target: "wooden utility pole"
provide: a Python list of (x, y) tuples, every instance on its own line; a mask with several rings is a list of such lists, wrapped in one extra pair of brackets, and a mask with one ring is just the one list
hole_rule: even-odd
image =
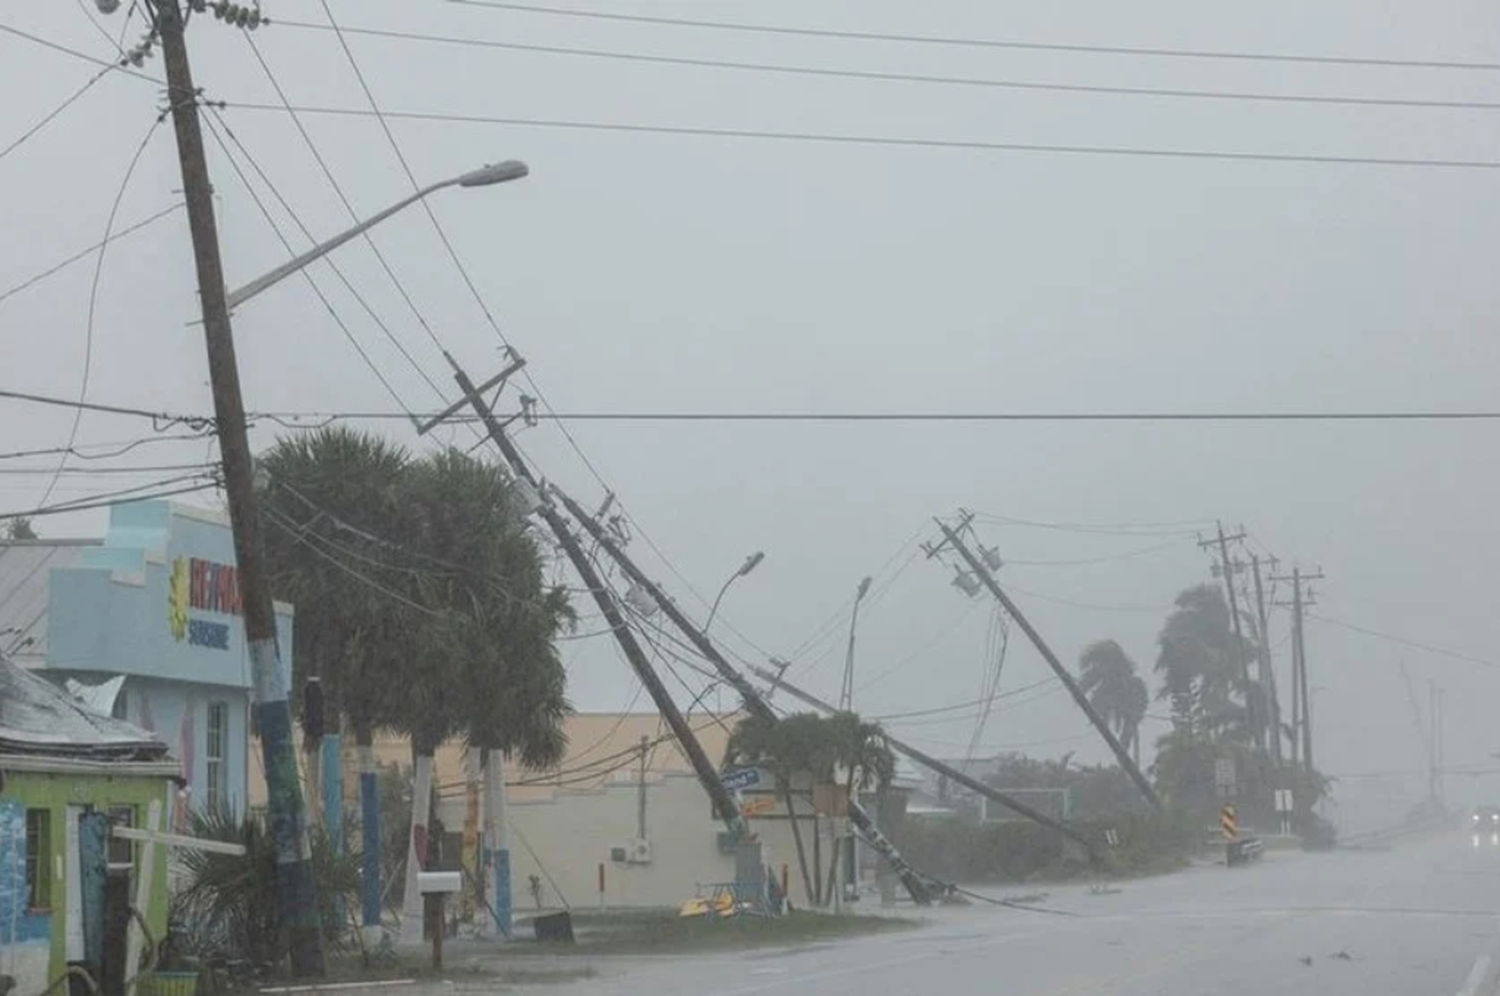
[[(740, 696), (746, 710), (762, 719), (776, 721), (776, 715), (764, 697), (744, 676), (725, 659), (703, 630), (693, 624), (659, 586), (645, 575), (598, 520), (564, 492), (554, 487), (551, 491), (605, 552), (617, 563), (632, 582), (648, 593), (666, 616), (695, 646)], [(913, 900), (920, 905), (930, 905), (932, 898), (928, 879), (913, 869), (856, 799), (850, 798), (848, 807), (850, 819), (856, 829), (883, 857), (897, 874)]]
[(1304, 619), (1307, 608), (1315, 602), (1315, 596), (1310, 587), (1305, 592), (1303, 583), (1324, 578), (1322, 570), (1308, 574), (1295, 566), (1290, 576), (1273, 577), (1273, 580), (1290, 580), (1293, 585), (1293, 598), (1290, 604), (1293, 616), (1292, 649), (1293, 653), (1294, 733), (1294, 748), (1296, 744), (1296, 732), (1301, 729), (1300, 762), (1309, 773), (1314, 769), (1312, 742), (1311, 703), (1304, 635)]
[(1228, 542), (1242, 540), (1245, 535), (1243, 531), (1232, 536), (1226, 536), (1221, 523), (1217, 523), (1217, 538), (1198, 542), (1200, 547), (1218, 546), (1222, 577), (1225, 583), (1232, 628), (1236, 643), (1236, 651), (1241, 681), (1245, 689), (1247, 716), (1253, 732), (1256, 745), (1262, 749), (1266, 746), (1264, 726), (1260, 712), (1258, 698), (1251, 681), (1248, 658), (1245, 654), (1240, 615), (1238, 611), (1237, 596), (1233, 580), (1236, 566), (1229, 556)]
[[(1268, 616), (1264, 592), (1260, 558), (1252, 553), (1251, 559), (1255, 591), (1259, 636), (1259, 678), (1264, 690), (1269, 711), (1270, 741), (1271, 753), (1274, 764), (1279, 768), (1283, 760), (1280, 706), (1271, 653)], [(1276, 562), (1272, 557), (1271, 563), (1273, 570)]]
[[(446, 354), (466, 403), (473, 409), (516, 477), (538, 496), (537, 510), (557, 538), (577, 574), (594, 599), (626, 657), (671, 730), (727, 828), (736, 840), (749, 840), (748, 827), (731, 793), (723, 786), (717, 770), (629, 628), (616, 600), (558, 510), (543, 497), (537, 480), (475, 384), (450, 355)], [(441, 419), (435, 419), (420, 427), (423, 432), (430, 430)], [(519, 369), (520, 361), (516, 359), (511, 369)]]
[(270, 824), (276, 852), (278, 909), (290, 943), (291, 968), (296, 977), (320, 976), (324, 971), (319, 913), (303, 800), (298, 778), (287, 679), (280, 666), (275, 614), (266, 568), (252, 476), (253, 469), (212, 201), (213, 190), (208, 174), (197, 103), (198, 97), (191, 73), (179, 0), (154, 0), (154, 14), (161, 41), (167, 81), (167, 99), (173, 120), (195, 262), (227, 502), (231, 521), (248, 653), (254, 688), (253, 713), (262, 748)]
[[(1154, 809), (1162, 811), (1163, 805), (1150, 783), (1104, 720), (1093, 707), (1073, 676), (1015, 604), (1001, 588), (989, 568), (971, 552), (957, 531), (938, 519), (937, 523), (947, 542), (951, 544), (972, 572), (1016, 622), (1067, 689), (1076, 703), (1103, 738), (1118, 761)], [(929, 557), (938, 552), (932, 548)]]

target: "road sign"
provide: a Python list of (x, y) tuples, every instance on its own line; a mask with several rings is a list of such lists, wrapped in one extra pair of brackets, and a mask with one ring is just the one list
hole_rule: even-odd
[(776, 801), (773, 795), (757, 795), (746, 799), (741, 807), (741, 814), (746, 817), (755, 816), (769, 811), (775, 808)]
[(1292, 790), (1288, 789), (1277, 789), (1274, 794), (1275, 796), (1275, 809), (1281, 813), (1289, 813), (1294, 810)]
[(720, 777), (722, 785), (731, 792), (758, 785), (760, 781), (760, 771), (755, 768), (733, 768), (722, 773)]
[(1117, 830), (1111, 828), (1106, 830), (1105, 835), (1107, 845), (1111, 848), (1116, 848), (1119, 844), (1119, 836)]
[(1221, 807), (1220, 818), (1221, 834), (1227, 841), (1232, 841), (1238, 838), (1237, 808), (1232, 804), (1226, 804)]
[(1229, 788), (1234, 786), (1236, 782), (1235, 762), (1233, 758), (1218, 758), (1215, 763), (1215, 784), (1222, 788)]

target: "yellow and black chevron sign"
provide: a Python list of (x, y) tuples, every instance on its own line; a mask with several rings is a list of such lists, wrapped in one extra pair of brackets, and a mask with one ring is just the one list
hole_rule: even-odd
[(1220, 815), (1221, 833), (1224, 838), (1231, 841), (1237, 839), (1238, 835), (1237, 807), (1232, 804), (1226, 804), (1221, 807)]

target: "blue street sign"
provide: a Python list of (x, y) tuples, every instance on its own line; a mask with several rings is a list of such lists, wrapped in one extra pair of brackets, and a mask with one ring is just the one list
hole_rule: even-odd
[(757, 768), (734, 768), (724, 772), (720, 775), (722, 786), (731, 791), (736, 791), (756, 785), (760, 782), (760, 774)]

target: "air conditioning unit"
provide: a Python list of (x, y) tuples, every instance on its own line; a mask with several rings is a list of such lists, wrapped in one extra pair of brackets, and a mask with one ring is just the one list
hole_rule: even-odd
[(633, 839), (627, 842), (626, 853), (627, 864), (649, 864), (652, 860), (652, 850), (650, 841), (646, 839)]

